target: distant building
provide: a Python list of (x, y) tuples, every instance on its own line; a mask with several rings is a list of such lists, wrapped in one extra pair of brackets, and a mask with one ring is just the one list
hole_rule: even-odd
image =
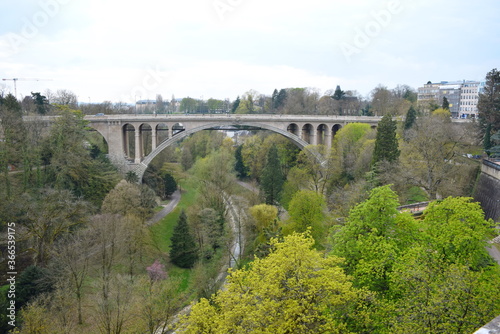
[(155, 100), (137, 100), (135, 106), (136, 112), (142, 113), (155, 110), (157, 101)]
[(451, 113), (453, 118), (476, 118), (478, 113), (477, 106), (480, 92), (481, 93), (484, 86), (484, 82), (474, 81), (464, 81), (466, 80), (452, 82), (444, 81), (437, 83), (429, 82), (422, 87), (418, 87), (418, 103), (433, 103), (441, 106), (443, 102), (443, 98), (446, 97), (449, 103)]

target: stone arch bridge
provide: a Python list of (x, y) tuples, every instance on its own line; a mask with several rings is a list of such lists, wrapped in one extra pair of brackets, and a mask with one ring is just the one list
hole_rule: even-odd
[(107, 142), (111, 161), (126, 170), (133, 170), (141, 178), (150, 162), (164, 149), (174, 143), (194, 133), (202, 130), (217, 129), (233, 130), (244, 129), (260, 129), (269, 130), (287, 137), (300, 148), (310, 145), (324, 145), (331, 148), (332, 140), (338, 130), (350, 122), (367, 123), (375, 128), (382, 117), (353, 116), (274, 115), (259, 115), (213, 114), (178, 115), (171, 114), (163, 115), (142, 115), (119, 115), (89, 116), (85, 117), (91, 127), (98, 131)]

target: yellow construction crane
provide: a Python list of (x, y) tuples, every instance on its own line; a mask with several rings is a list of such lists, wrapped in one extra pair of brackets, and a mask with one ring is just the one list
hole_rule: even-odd
[(19, 80), (35, 81), (46, 80), (53, 80), (51, 79), (47, 79), (29, 78), (13, 78), (7, 79), (9, 78), (4, 78), (1, 80), (6, 81), (10, 80), (14, 82), (14, 87), (16, 100), (17, 98), (17, 87), (16, 82)]

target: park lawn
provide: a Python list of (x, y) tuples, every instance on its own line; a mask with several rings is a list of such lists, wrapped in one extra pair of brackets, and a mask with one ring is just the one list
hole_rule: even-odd
[(174, 210), (157, 223), (151, 226), (150, 230), (152, 234), (153, 242), (158, 248), (162, 252), (168, 253), (170, 249), (171, 238), (173, 233), (173, 230), (181, 213), (182, 209), (186, 209), (190, 206), (194, 204), (197, 192), (196, 185), (192, 180), (186, 180), (182, 185), (182, 192), (180, 201)]

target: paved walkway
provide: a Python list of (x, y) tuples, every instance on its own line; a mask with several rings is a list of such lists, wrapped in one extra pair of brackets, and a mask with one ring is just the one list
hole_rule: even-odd
[(152, 225), (156, 223), (166, 216), (168, 214), (173, 211), (179, 202), (181, 197), (180, 191), (176, 190), (171, 196), (171, 201), (167, 204), (163, 205), (163, 209), (155, 214), (152, 218), (147, 221), (146, 224), (148, 226)]

